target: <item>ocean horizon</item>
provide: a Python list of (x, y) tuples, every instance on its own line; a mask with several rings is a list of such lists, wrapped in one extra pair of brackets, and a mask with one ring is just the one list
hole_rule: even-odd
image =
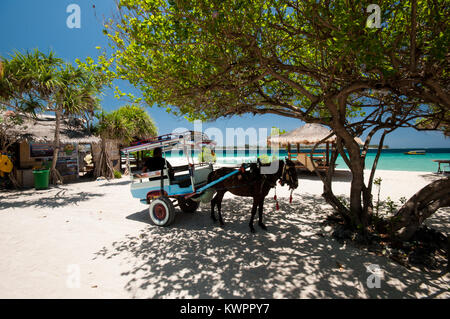
[[(450, 148), (391, 148), (387, 149), (383, 149), (378, 162), (377, 169), (383, 170), (410, 171), (437, 172), (438, 167), (438, 163), (432, 160), (450, 160)], [(247, 149), (226, 149), (216, 150), (217, 164), (238, 164), (248, 162), (255, 162), (258, 156), (265, 154), (272, 157), (272, 153), (270, 149), (265, 150)], [(371, 169), (377, 150), (375, 149), (369, 149), (366, 159), (366, 168)], [(403, 153), (412, 150), (426, 150), (426, 155), (406, 155)], [(340, 155), (336, 162), (338, 169), (349, 169)], [(287, 151), (283, 149), (278, 151), (277, 157), (282, 159), (287, 157)], [(184, 157), (181, 153), (174, 152), (166, 154), (167, 158), (176, 157)], [(448, 170), (448, 164), (441, 164), (441, 168)], [(192, 155), (196, 158), (198, 158), (199, 151), (195, 151)], [(326, 149), (317, 149), (316, 152), (326, 152)], [(308, 152), (308, 148), (302, 148), (302, 152)]]

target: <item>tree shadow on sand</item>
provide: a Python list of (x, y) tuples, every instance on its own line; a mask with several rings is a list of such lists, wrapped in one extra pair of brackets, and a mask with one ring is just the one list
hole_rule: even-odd
[(424, 221), (424, 225), (425, 224), (434, 229), (440, 232), (445, 233), (449, 233), (450, 227), (450, 207), (444, 207), (439, 210), (431, 216)]
[[(323, 221), (329, 212), (320, 196), (296, 195), (291, 205), (286, 201), (280, 202), (280, 211), (274, 211), (274, 201), (268, 198), (265, 205), (265, 222), (268, 227), (267, 232), (257, 227), (257, 234), (250, 234), (248, 226), (251, 199), (241, 198), (225, 199), (222, 207), (226, 224), (224, 228), (214, 225), (209, 216), (209, 206), (201, 207), (198, 213), (188, 214), (178, 212), (174, 224), (167, 228), (149, 225), (137, 236), (128, 236), (97, 252), (95, 259), (122, 259), (129, 269), (120, 274), (128, 279), (125, 288), (132, 297), (167, 298), (353, 298), (357, 297), (376, 298), (400, 298), (404, 297), (437, 296), (448, 293), (449, 284), (443, 279), (407, 269), (390, 261), (385, 256), (377, 256), (361, 249), (342, 244), (327, 234)], [(379, 264), (382, 270), (381, 288), (368, 289), (367, 278), (371, 275), (366, 268), (369, 264)], [(150, 223), (146, 209), (128, 216), (133, 221)]]
[(3, 210), (11, 208), (23, 208), (27, 207), (46, 208), (54, 208), (65, 207), (71, 205), (76, 205), (80, 202), (88, 201), (88, 200), (104, 196), (105, 194), (88, 192), (74, 192), (67, 188), (61, 187), (54, 187), (49, 189), (37, 191), (33, 190), (23, 191), (12, 191), (0, 193), (0, 210)]
[(107, 182), (103, 184), (100, 184), (99, 187), (104, 187), (115, 186), (119, 186), (131, 184), (131, 180), (127, 179), (127, 180), (117, 182), (113, 181), (115, 182)]

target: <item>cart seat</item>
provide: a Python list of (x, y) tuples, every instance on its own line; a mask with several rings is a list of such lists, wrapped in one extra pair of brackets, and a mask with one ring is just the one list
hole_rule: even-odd
[(175, 176), (173, 180), (172, 179), (171, 184), (175, 184), (179, 185), (182, 188), (189, 187), (191, 184), (191, 180), (189, 175), (177, 175), (179, 176)]

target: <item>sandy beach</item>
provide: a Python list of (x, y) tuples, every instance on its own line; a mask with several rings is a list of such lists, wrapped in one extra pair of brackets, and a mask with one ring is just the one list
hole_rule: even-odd
[[(277, 194), (280, 199), (280, 210), (276, 212), (272, 189), (266, 201), (265, 210), (267, 233), (258, 228), (256, 234), (249, 234), (248, 224), (251, 199), (226, 195), (222, 208), (226, 226), (222, 228), (212, 222), (209, 215), (209, 205), (203, 204), (195, 214), (178, 213), (175, 222), (169, 228), (160, 228), (152, 225), (147, 214), (147, 207), (131, 197), (128, 178), (111, 181), (96, 181), (65, 185), (41, 191), (0, 192), (0, 298), (450, 298), (450, 275), (437, 275), (403, 267), (389, 259), (339, 242), (331, 236), (330, 230), (322, 224), (332, 208), (321, 199), (322, 185), (315, 175), (301, 175), (292, 206), (288, 201), (289, 192), (286, 187), (277, 187)], [(376, 175), (382, 178), (381, 199), (389, 197), (396, 201), (403, 196), (408, 198), (425, 185), (437, 178), (436, 174), (421, 172), (380, 171)], [(442, 209), (425, 222), (430, 226), (448, 234), (450, 230), (450, 209)], [(381, 272), (381, 288), (368, 288), (367, 279), (370, 274), (365, 267), (371, 264), (379, 265)], [(340, 171), (333, 186), (336, 194), (349, 194), (349, 172)]]

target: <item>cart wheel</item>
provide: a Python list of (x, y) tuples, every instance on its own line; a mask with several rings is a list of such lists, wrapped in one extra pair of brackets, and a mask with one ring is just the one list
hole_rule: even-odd
[(149, 212), (150, 218), (155, 225), (163, 227), (169, 226), (174, 220), (175, 216), (175, 210), (173, 205), (169, 198), (165, 197), (161, 197), (152, 201), (149, 208)]
[(185, 213), (193, 213), (197, 210), (199, 206), (199, 202), (196, 202), (191, 199), (186, 199), (182, 197), (181, 196), (178, 200), (178, 203), (181, 210)]

